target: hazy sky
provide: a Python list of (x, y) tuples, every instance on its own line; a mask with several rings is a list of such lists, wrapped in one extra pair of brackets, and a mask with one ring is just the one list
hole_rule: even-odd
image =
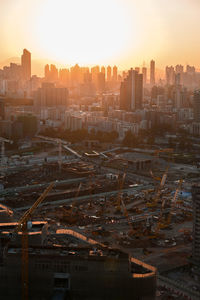
[(103, 64), (116, 64), (123, 69), (138, 65), (149, 64), (150, 59), (155, 59), (158, 67), (179, 63), (186, 64), (193, 64), (200, 68), (200, 0), (0, 0), (0, 61), (15, 56), (20, 56), (22, 49), (26, 48), (31, 51), (33, 59), (52, 60), (68, 65), (78, 63), (82, 65)]

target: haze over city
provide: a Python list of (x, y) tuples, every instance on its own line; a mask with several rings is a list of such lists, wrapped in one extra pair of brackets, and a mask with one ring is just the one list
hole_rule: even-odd
[(200, 0), (195, 0), (0, 0), (0, 214), (0, 298), (7, 300), (142, 300), (200, 300), (200, 72)]
[(198, 53), (200, 52), (200, 38), (198, 30), (200, 23), (199, 14), (200, 2), (195, 0), (178, 0), (174, 1), (156, 0), (142, 0), (138, 1), (132, 0), (84, 0), (60, 0), (56, 1), (52, 0), (27, 0), (1, 0), (0, 7), (0, 17), (3, 24), (0, 29), (1, 48), (0, 53), (0, 63), (10, 57), (20, 56), (21, 47), (31, 49), (33, 56), (33, 74), (42, 75), (42, 64), (49, 62), (57, 62), (60, 66), (78, 63), (82, 65), (109, 64), (117, 64), (120, 69), (127, 69), (134, 65), (142, 66), (143, 62), (147, 62), (153, 57), (157, 62), (157, 68), (164, 68), (165, 65), (178, 63), (185, 64), (194, 64), (198, 69), (200, 65)]

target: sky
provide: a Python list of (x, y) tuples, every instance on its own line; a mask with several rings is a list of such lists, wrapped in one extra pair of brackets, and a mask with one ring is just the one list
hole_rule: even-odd
[(24, 47), (31, 52), (35, 64), (34, 71), (40, 73), (42, 64), (49, 62), (56, 62), (61, 66), (69, 66), (78, 63), (82, 65), (118, 65), (120, 69), (126, 69), (137, 66), (149, 65), (151, 59), (155, 59), (157, 68), (163, 68), (167, 65), (184, 64), (191, 64), (200, 67), (200, 36), (199, 32), (200, 24), (200, 0), (195, 0), (0, 0), (0, 63), (11, 57), (20, 57)]

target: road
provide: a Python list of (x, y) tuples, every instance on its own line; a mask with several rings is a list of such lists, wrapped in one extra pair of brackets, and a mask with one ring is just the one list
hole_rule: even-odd
[[(97, 199), (103, 197), (111, 196), (114, 195), (118, 195), (119, 191), (120, 190), (114, 190), (116, 191), (106, 192), (105, 192), (97, 194), (81, 196), (76, 198), (76, 201), (87, 201), (90, 199)], [(49, 202), (42, 203), (40, 206), (46, 206), (50, 205), (51, 207), (53, 206), (57, 206), (66, 204), (70, 204), (74, 201), (74, 197), (72, 198), (66, 199), (53, 201)], [(151, 185), (143, 186), (145, 185), (140, 185), (140, 186), (124, 189), (121, 190), (121, 193), (126, 193), (129, 195), (134, 195), (135, 193), (136, 192), (145, 189), (149, 189), (153, 187)], [(25, 210), (30, 208), (30, 206), (25, 206), (27, 207), (23, 207), (15, 209), (17, 211)]]

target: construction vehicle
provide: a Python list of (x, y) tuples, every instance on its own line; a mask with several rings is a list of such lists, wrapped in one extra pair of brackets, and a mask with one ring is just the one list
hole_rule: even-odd
[(28, 223), (30, 220), (32, 215), (36, 209), (41, 203), (52, 189), (55, 183), (56, 182), (54, 182), (49, 185), (36, 201), (32, 206), (32, 207), (28, 209), (20, 219), (18, 222), (18, 224), (15, 229), (12, 233), (11, 237), (11, 241), (20, 231), (22, 234), (22, 298), (23, 300), (27, 300), (28, 298)]

